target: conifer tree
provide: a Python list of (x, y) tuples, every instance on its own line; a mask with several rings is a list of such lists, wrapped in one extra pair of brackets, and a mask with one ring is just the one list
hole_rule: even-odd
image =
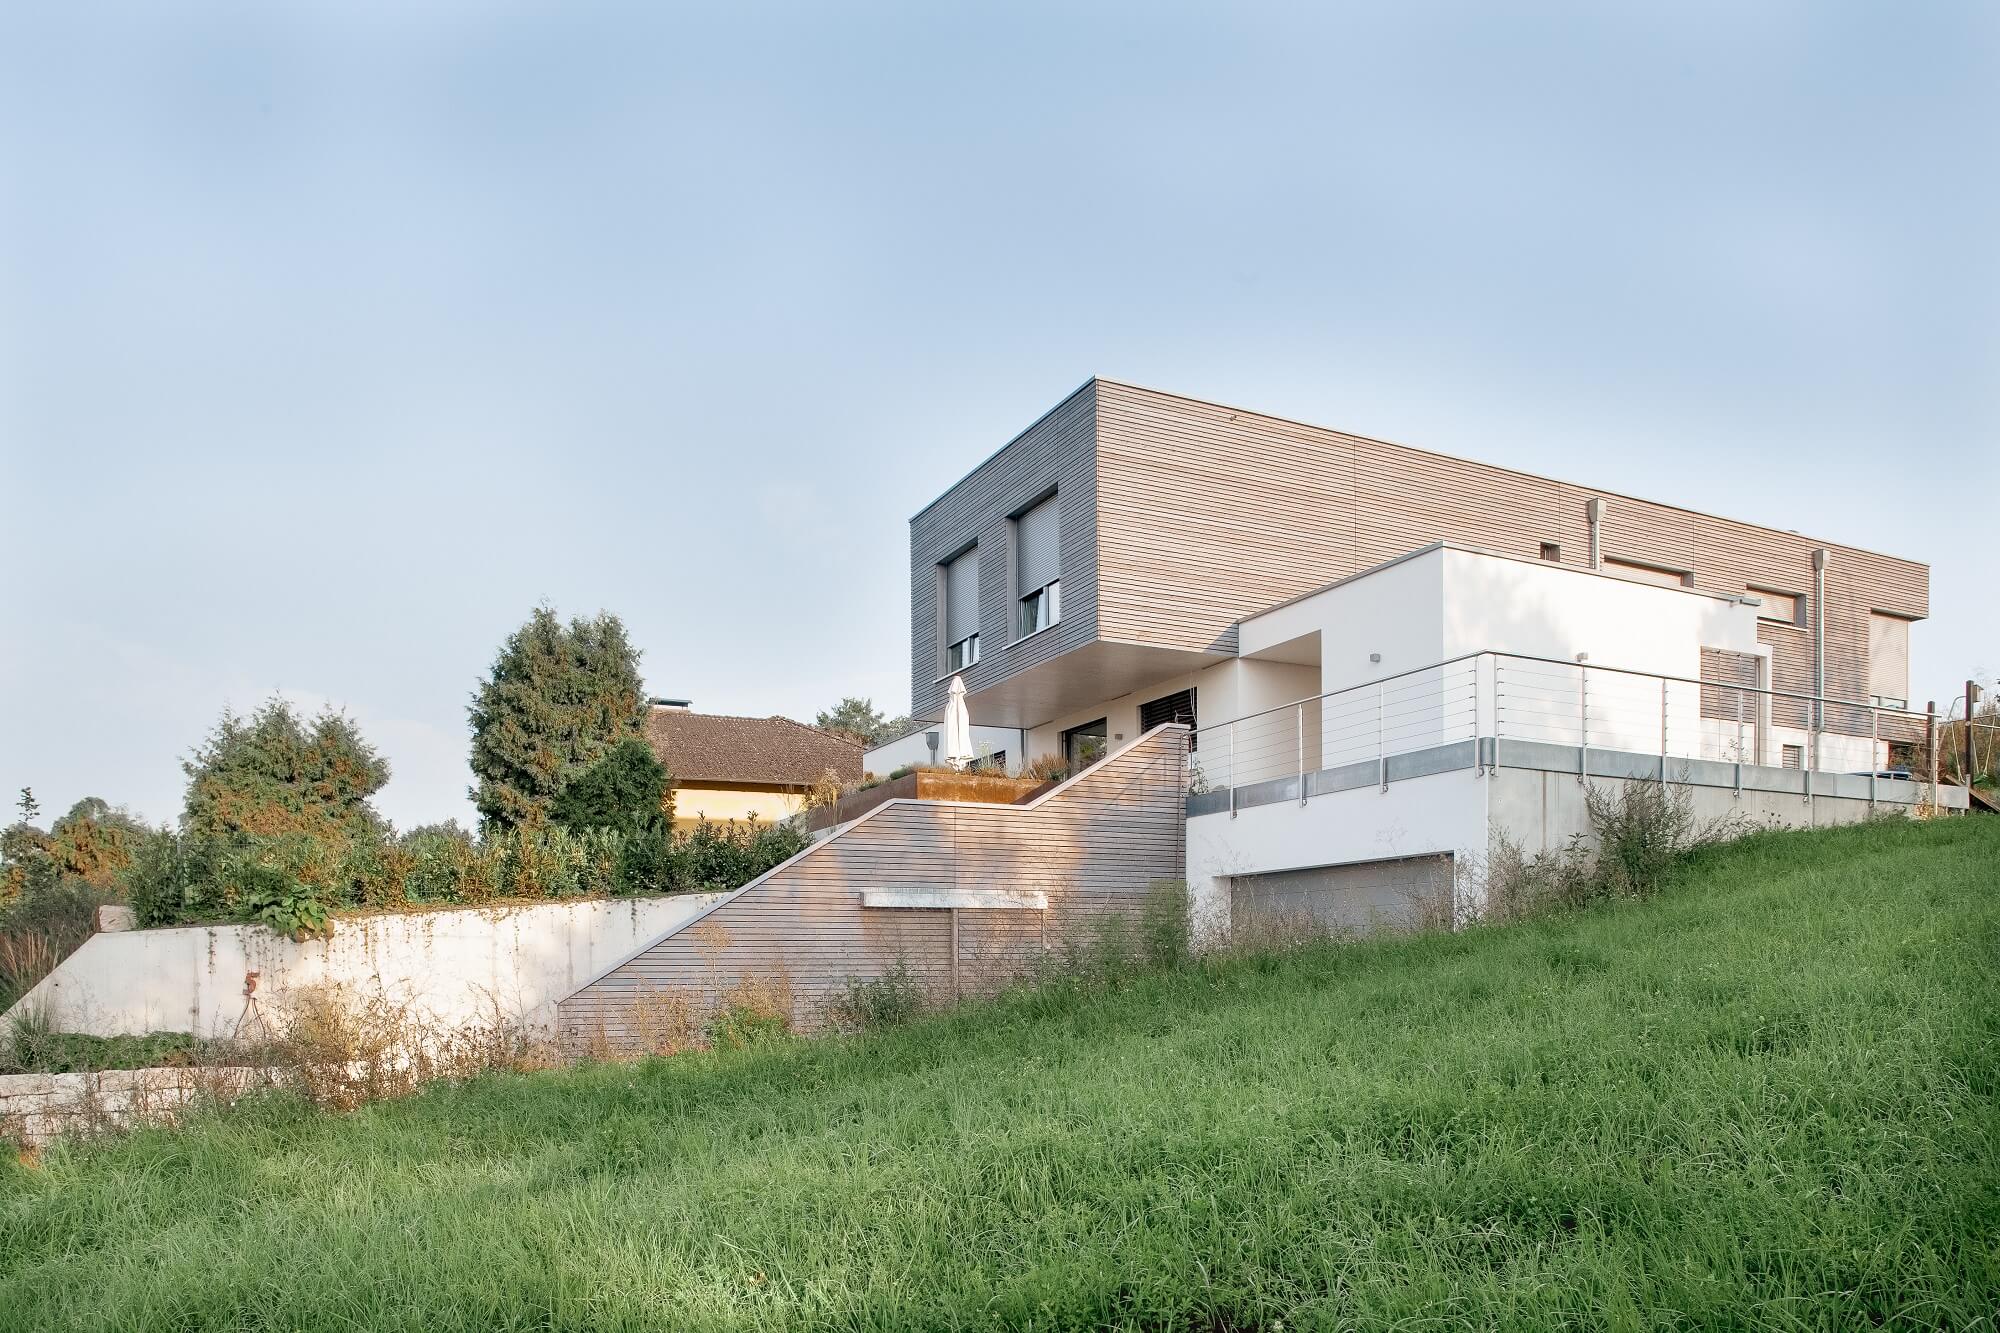
[(489, 830), (546, 823), (554, 797), (573, 774), (597, 761), (622, 739), (642, 737), (645, 712), (638, 658), (618, 617), (605, 613), (564, 623), (545, 605), (504, 643), (487, 678), (481, 683), (468, 710), (472, 731), (471, 768), (479, 780), (469, 794)]

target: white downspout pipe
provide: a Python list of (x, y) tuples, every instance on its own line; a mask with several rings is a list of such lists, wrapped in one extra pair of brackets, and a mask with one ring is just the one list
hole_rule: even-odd
[(1814, 768), (1821, 767), (1824, 724), (1824, 700), (1826, 692), (1825, 661), (1826, 610), (1825, 603), (1825, 579), (1829, 553), (1825, 548), (1816, 548), (1812, 553), (1813, 585), (1813, 668), (1814, 690), (1812, 745), (1812, 759)]

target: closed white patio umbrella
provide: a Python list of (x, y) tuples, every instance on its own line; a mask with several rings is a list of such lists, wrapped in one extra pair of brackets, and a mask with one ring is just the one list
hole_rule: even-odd
[(952, 768), (963, 769), (975, 759), (971, 737), (971, 725), (965, 699), (965, 689), (961, 677), (955, 675), (950, 683), (944, 721), (944, 759)]

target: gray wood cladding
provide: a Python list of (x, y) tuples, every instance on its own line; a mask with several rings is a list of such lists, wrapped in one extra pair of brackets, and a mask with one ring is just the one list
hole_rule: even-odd
[[(787, 979), (797, 1024), (812, 1028), (852, 980), (879, 977), (900, 963), (933, 995), (988, 993), (1015, 978), (1049, 946), (1086, 939), (1095, 921), (1136, 917), (1155, 881), (1183, 878), (1187, 731), (1163, 726), (1027, 807), (916, 801), (889, 803), (559, 1002), (559, 1032), (572, 1049), (632, 1050), (642, 1044), (638, 1015), (661, 994), (690, 994), (707, 1007), (734, 984), (782, 975)], [(958, 909), (955, 926), (949, 909), (863, 908), (862, 889), (1041, 891), (1047, 894), (1046, 910)]]
[[(971, 692), (1096, 639), (1096, 557), (1095, 382), (1085, 384), (910, 521), (912, 717), (942, 717), (945, 689), (940, 632), (938, 564), (978, 542), (981, 662), (962, 674)], [(1059, 511), (1059, 561), (1062, 574), (1062, 619), (1056, 627), (1014, 643), (1012, 520), (1026, 506), (1054, 491)]]

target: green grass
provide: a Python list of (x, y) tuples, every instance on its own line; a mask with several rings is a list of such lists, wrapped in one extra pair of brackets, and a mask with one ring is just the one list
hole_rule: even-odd
[(0, 1074), (87, 1072), (192, 1063), (199, 1045), (191, 1034), (170, 1032), (104, 1037), (78, 1033), (40, 1031), (38, 1023), (18, 1020), (13, 1031), (0, 1040)]
[(1054, 988), (880, 1035), (543, 1075), (496, 1076), (338, 1118), (270, 1100), (192, 1125), (49, 1154), (39, 1167), (0, 1167), (0, 1325), (39, 1329), (466, 1329), (787, 1327), (1520, 1328), (1589, 1327), (1990, 1328), (1999, 1297), (2000, 819), (1759, 836), (1707, 854), (1661, 899), (1526, 925), (1332, 948), (1145, 977), (1110, 993)]

